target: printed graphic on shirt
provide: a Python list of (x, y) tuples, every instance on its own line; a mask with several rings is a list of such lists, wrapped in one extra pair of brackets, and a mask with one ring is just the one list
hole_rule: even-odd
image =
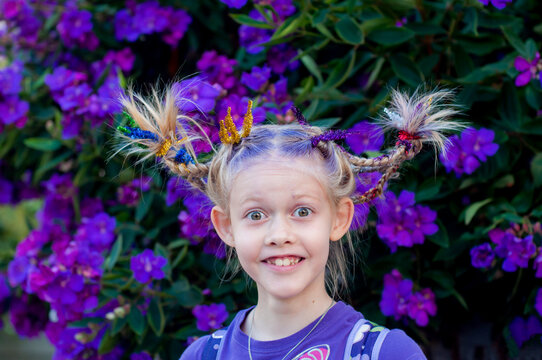
[(317, 345), (305, 350), (294, 358), (293, 360), (327, 360), (330, 354), (330, 350), (329, 345), (325, 344)]

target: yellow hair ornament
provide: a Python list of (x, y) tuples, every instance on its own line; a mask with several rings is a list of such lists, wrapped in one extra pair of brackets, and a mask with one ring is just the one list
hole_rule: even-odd
[(158, 157), (162, 157), (166, 155), (170, 148), (171, 148), (172, 144), (171, 140), (167, 139), (162, 143), (162, 144), (159, 150), (156, 155)]
[(251, 129), (253, 121), (252, 110), (252, 102), (250, 99), (248, 103), (248, 108), (243, 121), (243, 131), (241, 135), (239, 133), (233, 121), (231, 114), (231, 107), (228, 107), (227, 114), (224, 120), (220, 120), (220, 124), (219, 135), (222, 143), (227, 144), (235, 144), (239, 142), (241, 138), (246, 137), (250, 134)]
[(243, 124), (243, 132), (241, 136), (241, 137), (245, 137), (249, 136), (252, 126), (253, 123), (252, 106), (253, 103), (252, 100), (249, 100), (246, 115), (245, 113)]

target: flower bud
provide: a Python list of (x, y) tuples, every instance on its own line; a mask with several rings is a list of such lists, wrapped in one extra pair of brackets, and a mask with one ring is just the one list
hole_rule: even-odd
[(126, 309), (125, 311), (124, 307), (118, 307), (113, 310), (115, 316), (119, 318), (124, 318), (126, 315)]
[(106, 319), (111, 320), (111, 321), (115, 319), (116, 318), (115, 313), (111, 312), (108, 312), (106, 315)]

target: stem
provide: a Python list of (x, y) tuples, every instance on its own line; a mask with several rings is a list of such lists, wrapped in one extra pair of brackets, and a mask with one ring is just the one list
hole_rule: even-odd
[(516, 294), (523, 274), (523, 268), (520, 268), (519, 271), (515, 284), (512, 291), (509, 296), (507, 300), (507, 302), (509, 302), (513, 299)]

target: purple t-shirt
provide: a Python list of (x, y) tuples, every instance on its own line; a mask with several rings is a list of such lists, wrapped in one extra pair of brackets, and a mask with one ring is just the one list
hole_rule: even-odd
[[(344, 360), (344, 352), (348, 336), (356, 322), (364, 316), (343, 302), (337, 302), (329, 311), (313, 332), (288, 355), (287, 359), (315, 359), (314, 354), (318, 353), (317, 358), (323, 360)], [(416, 343), (401, 330), (395, 329), (388, 333), (382, 344), (378, 360), (427, 360), (422, 351)], [(281, 359), (306, 335), (318, 320), (315, 321), (296, 333), (282, 339), (270, 341), (263, 341), (251, 340), (251, 352), (254, 360), (274, 360)], [(242, 331), (240, 327), (250, 309), (239, 311), (222, 340), (221, 348), (218, 359), (222, 360), (239, 359), (249, 359), (248, 352), (248, 336)], [(200, 338), (190, 345), (182, 355), (180, 360), (200, 360), (209, 335)]]

